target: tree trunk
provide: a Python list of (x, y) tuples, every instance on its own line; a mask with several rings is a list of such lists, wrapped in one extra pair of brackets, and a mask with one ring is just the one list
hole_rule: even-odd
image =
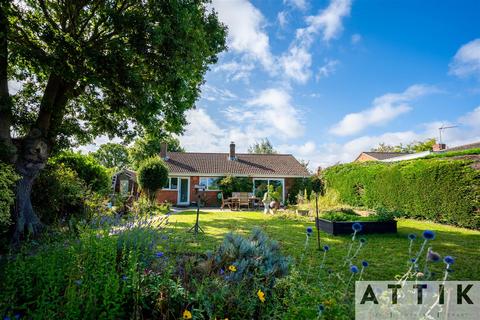
[(41, 137), (39, 130), (33, 129), (29, 136), (20, 142), (18, 159), (15, 166), (17, 173), (21, 175), (21, 179), (17, 182), (16, 189), (16, 198), (14, 214), (15, 227), (12, 239), (14, 245), (18, 244), (24, 236), (26, 232), (33, 237), (37, 236), (43, 228), (43, 225), (35, 213), (32, 206), (30, 197), (34, 180), (38, 175), (40, 170), (44, 168), (48, 155), (48, 150), (46, 142)]

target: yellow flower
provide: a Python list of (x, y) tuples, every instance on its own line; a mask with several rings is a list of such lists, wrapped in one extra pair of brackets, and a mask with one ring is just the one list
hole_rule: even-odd
[(183, 319), (192, 319), (192, 315), (190, 311), (188, 310), (184, 310), (183, 315)]
[(259, 299), (262, 303), (264, 303), (266, 299), (265, 298), (265, 294), (260, 288), (257, 293), (257, 295)]
[(236, 272), (237, 270), (237, 268), (233, 265), (231, 265), (227, 268), (232, 272)]

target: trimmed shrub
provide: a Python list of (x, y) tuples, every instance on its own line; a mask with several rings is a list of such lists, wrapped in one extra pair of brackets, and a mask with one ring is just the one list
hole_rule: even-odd
[(471, 167), (471, 161), (465, 160), (454, 160), (446, 159), (422, 159), (393, 163), (381, 163), (375, 162), (343, 164), (328, 168), (324, 173), (328, 189), (332, 189), (338, 192), (341, 202), (354, 206), (362, 206), (370, 208), (383, 208), (393, 211), (398, 211), (408, 217), (425, 219), (472, 228), (480, 228), (480, 172)]
[(104, 193), (108, 193), (110, 186), (110, 176), (107, 169), (98, 162), (95, 158), (90, 155), (83, 155), (83, 154), (70, 151), (65, 151), (54, 157), (49, 160), (49, 163), (53, 165), (64, 165), (65, 167), (75, 171), (79, 178), (85, 182), (85, 183), (92, 191)]
[(2, 234), (11, 223), (11, 218), (10, 209), (14, 202), (15, 197), (14, 193), (14, 189), (16, 181), (20, 178), (15, 172), (12, 166), (6, 164), (0, 163), (0, 234)]
[(155, 195), (156, 190), (162, 188), (167, 183), (168, 175), (168, 169), (164, 161), (160, 157), (156, 156), (148, 159), (141, 163), (137, 173), (137, 179), (139, 184), (141, 188), (147, 192), (147, 196), (151, 199), (153, 199)]

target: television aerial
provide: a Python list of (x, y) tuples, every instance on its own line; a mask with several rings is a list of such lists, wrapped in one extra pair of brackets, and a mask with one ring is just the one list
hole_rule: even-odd
[(443, 143), (442, 138), (442, 132), (447, 129), (454, 128), (458, 127), (458, 125), (447, 126), (443, 125), (437, 129), (439, 129), (439, 144), (442, 144)]

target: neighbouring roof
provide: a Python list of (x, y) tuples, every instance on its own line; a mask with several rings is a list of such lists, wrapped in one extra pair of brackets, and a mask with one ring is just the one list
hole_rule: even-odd
[(228, 160), (229, 154), (225, 153), (204, 153), (182, 152), (168, 152), (166, 162), (169, 168), (170, 174), (202, 174), (223, 176), (225, 175), (271, 177), (305, 177), (310, 175), (305, 168), (296, 158), (289, 154), (236, 154), (236, 160)]
[(376, 160), (383, 160), (391, 158), (398, 157), (403, 155), (407, 155), (410, 153), (400, 152), (362, 152), (362, 154), (366, 154), (366, 155), (375, 159)]
[(476, 143), (467, 144), (445, 149), (446, 150), (442, 150), (442, 152), (457, 151), (472, 149), (476, 148), (480, 148), (480, 142), (476, 142)]

